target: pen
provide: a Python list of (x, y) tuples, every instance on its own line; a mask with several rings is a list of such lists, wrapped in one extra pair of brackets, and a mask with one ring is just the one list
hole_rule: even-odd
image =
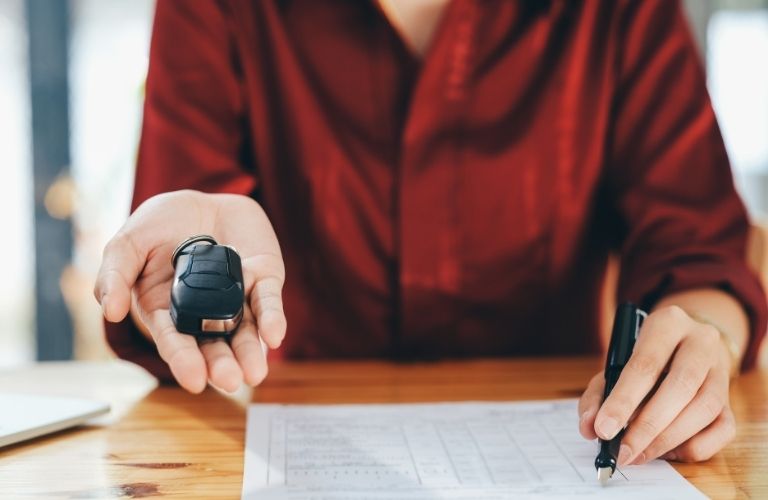
[[(604, 373), (605, 381), (603, 400), (607, 399), (612, 391), (632, 353), (640, 326), (647, 315), (645, 312), (630, 303), (622, 303), (617, 309), (613, 326)], [(600, 449), (595, 461), (598, 481), (602, 484), (606, 483), (616, 470), (618, 453), (624, 431), (623, 429), (610, 440), (599, 440)]]

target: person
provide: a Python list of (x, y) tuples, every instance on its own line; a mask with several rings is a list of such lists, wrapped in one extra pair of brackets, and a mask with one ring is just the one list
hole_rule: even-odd
[[(677, 0), (429, 1), (426, 11), (413, 8), (419, 2), (326, 0), (158, 2), (156, 8), (132, 215), (106, 247), (95, 290), (107, 321), (107, 336), (116, 353), (197, 394), (209, 383), (227, 391), (261, 382), (268, 372), (264, 346), (292, 359), (370, 357), (397, 359), (598, 353), (598, 301), (609, 254), (617, 251), (621, 262), (617, 299), (633, 301), (650, 311), (630, 362), (611, 396), (601, 406), (602, 374), (595, 375), (581, 399), (579, 428), (586, 438), (610, 438), (632, 418), (619, 458), (620, 463), (642, 463), (659, 456), (688, 461), (710, 458), (734, 436), (735, 425), (728, 399), (730, 373), (752, 367), (766, 324), (766, 297), (744, 258), (748, 219), (734, 188), (724, 147), (705, 87), (705, 75)], [(198, 342), (175, 330), (168, 313), (172, 250), (181, 240), (202, 232), (237, 248), (243, 259), (247, 301), (243, 324), (230, 342)]]

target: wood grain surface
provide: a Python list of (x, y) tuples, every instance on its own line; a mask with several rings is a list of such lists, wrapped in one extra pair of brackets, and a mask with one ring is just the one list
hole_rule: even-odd
[[(600, 369), (600, 359), (545, 358), (538, 359), (398, 364), (379, 362), (317, 362), (273, 364), (268, 380), (258, 389), (231, 398), (210, 389), (196, 397), (174, 387), (160, 387), (129, 405), (121, 395), (130, 394), (131, 377), (110, 378), (111, 363), (103, 366), (104, 377), (90, 375), (80, 384), (117, 394), (112, 402), (122, 409), (118, 419), (106, 425), (92, 425), (0, 449), (0, 498), (140, 498), (165, 496), (183, 498), (238, 498), (242, 484), (245, 413), (246, 401), (294, 403), (409, 402), (475, 400), (515, 400), (578, 397), (590, 376)], [(711, 461), (697, 464), (674, 464), (680, 472), (707, 495), (714, 498), (768, 498), (768, 373), (764, 370), (744, 375), (733, 384), (732, 401), (739, 425), (737, 439)], [(13, 373), (0, 376), (0, 389), (8, 389), (14, 381)], [(48, 368), (46, 377), (55, 377), (56, 370)]]

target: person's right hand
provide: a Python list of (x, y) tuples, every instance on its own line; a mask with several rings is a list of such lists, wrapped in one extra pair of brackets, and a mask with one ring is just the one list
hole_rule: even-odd
[[(106, 246), (94, 291), (107, 321), (120, 322), (131, 312), (140, 329), (153, 339), (161, 356), (181, 386), (193, 393), (200, 393), (208, 383), (230, 392), (236, 390), (243, 381), (252, 386), (261, 382), (267, 374), (266, 356), (260, 338), (270, 349), (279, 347), (285, 334), (286, 324), (281, 295), (285, 272), (279, 245), (272, 226), (262, 208), (252, 199), (244, 196), (225, 194), (206, 194), (194, 191), (178, 191), (154, 196), (138, 208)], [(195, 234), (211, 234), (219, 243), (234, 246), (242, 258), (245, 292), (244, 317), (230, 344), (222, 340), (198, 345), (195, 337), (179, 333), (174, 327), (169, 312), (170, 290), (174, 272), (171, 262), (172, 252), (181, 241)]]

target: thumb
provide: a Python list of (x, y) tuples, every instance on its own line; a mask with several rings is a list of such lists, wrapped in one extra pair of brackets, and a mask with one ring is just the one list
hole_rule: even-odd
[(581, 397), (578, 404), (579, 424), (579, 430), (583, 437), (590, 440), (597, 438), (594, 428), (594, 424), (597, 413), (602, 403), (603, 393), (605, 382), (602, 371), (591, 379), (585, 391)]
[(144, 266), (147, 255), (135, 243), (130, 232), (124, 229), (119, 231), (107, 244), (104, 250), (101, 266), (98, 273), (94, 289), (94, 295), (97, 301), (101, 304), (104, 316), (109, 322), (118, 322), (124, 319), (130, 310), (131, 300), (131, 290)]

